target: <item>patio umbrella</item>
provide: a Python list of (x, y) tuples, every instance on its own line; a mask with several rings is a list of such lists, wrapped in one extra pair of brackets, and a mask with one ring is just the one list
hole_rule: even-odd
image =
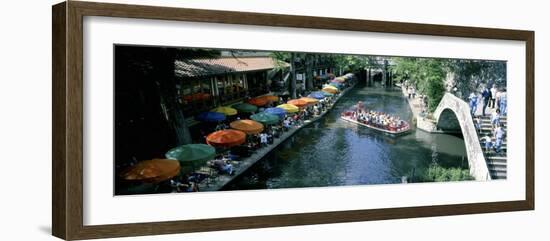
[(337, 88), (340, 89), (344, 86), (340, 83), (336, 82), (332, 82), (328, 85), (333, 86)]
[(253, 105), (245, 103), (240, 103), (232, 105), (232, 107), (240, 112), (247, 113), (252, 113), (256, 111), (257, 111), (257, 107)]
[(184, 95), (183, 98), (184, 100), (189, 101), (193, 101), (206, 100), (210, 98), (211, 96), (210, 94), (204, 93), (197, 93), (189, 95)]
[(260, 133), (264, 130), (264, 126), (260, 123), (256, 121), (252, 120), (245, 119), (243, 120), (237, 120), (230, 123), (230, 127), (234, 129), (242, 131), (246, 133), (247, 134), (256, 134)]
[(280, 119), (284, 118), (285, 114), (286, 114), (286, 110), (285, 110), (281, 108), (275, 107), (271, 107), (273, 108), (268, 108), (264, 110), (264, 112), (270, 114), (278, 116)]
[(268, 102), (269, 101), (265, 98), (261, 97), (256, 97), (251, 99), (250, 99), (247, 101), (248, 103), (253, 105), (256, 106), (265, 106)]
[(187, 162), (191, 163), (193, 166), (198, 165), (205, 165), (206, 161), (210, 160), (214, 158), (216, 153), (214, 147), (204, 144), (189, 144), (185, 145), (182, 145), (171, 149), (165, 154), (166, 158), (178, 160), (182, 165)]
[(270, 101), (273, 102), (279, 101), (279, 97), (274, 95), (268, 95), (260, 97), (263, 98), (267, 100), (269, 103)]
[(237, 110), (233, 108), (229, 107), (221, 106), (216, 108), (215, 108), (210, 111), (215, 112), (221, 113), (227, 116), (237, 115)]
[(279, 121), (279, 117), (276, 115), (270, 114), (263, 112), (262, 112), (250, 116), (251, 119), (262, 123), (265, 125), (269, 125), (278, 123)]
[(165, 159), (153, 159), (139, 162), (135, 165), (130, 167), (123, 172), (121, 176), (123, 179), (131, 181), (141, 181), (145, 182), (156, 183), (164, 181), (169, 179), (179, 174), (180, 170), (180, 164), (177, 160)]
[(296, 106), (300, 108), (304, 107), (308, 105), (308, 104), (309, 103), (304, 100), (298, 99), (295, 99), (287, 101), (287, 104), (290, 104)]
[(308, 95), (308, 97), (318, 99), (324, 99), (325, 97), (325, 96), (322, 91), (315, 91), (317, 92), (313, 92)]
[(340, 83), (345, 82), (345, 78), (343, 77), (338, 77), (333, 80), (334, 81), (339, 82)]
[(329, 97), (335, 95), (333, 94), (325, 91), (321, 91), (325, 97)]
[(200, 121), (207, 122), (217, 122), (225, 120), (226, 118), (224, 114), (217, 112), (203, 112), (196, 116), (196, 119)]
[(308, 105), (313, 105), (319, 102), (319, 100), (314, 98), (307, 97), (303, 97), (298, 100), (301, 100), (306, 101)]
[(290, 104), (282, 104), (276, 107), (284, 109), (287, 113), (294, 113), (299, 111), (299, 108), (297, 106)]
[(227, 148), (239, 145), (245, 142), (246, 136), (246, 134), (240, 130), (226, 129), (227, 130), (222, 130), (214, 132), (208, 135), (206, 139), (207, 144), (208, 144), (215, 147), (220, 147)]
[(325, 85), (322, 90), (322, 91), (327, 92), (332, 94), (336, 94), (338, 92), (338, 88), (335, 87), (330, 85)]

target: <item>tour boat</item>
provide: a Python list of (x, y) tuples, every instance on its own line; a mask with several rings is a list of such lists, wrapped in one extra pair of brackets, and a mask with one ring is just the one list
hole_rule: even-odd
[(411, 130), (410, 125), (408, 122), (404, 121), (402, 126), (398, 128), (387, 128), (389, 129), (379, 127), (362, 122), (355, 119), (351, 111), (345, 111), (347, 112), (343, 112), (340, 118), (343, 120), (362, 126), (391, 135), (399, 135), (404, 134), (410, 131)]

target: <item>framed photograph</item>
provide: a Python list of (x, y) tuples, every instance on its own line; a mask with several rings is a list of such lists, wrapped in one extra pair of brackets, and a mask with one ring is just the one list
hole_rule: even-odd
[(52, 235), (69, 240), (254, 228), (528, 210), (534, 210), (534, 32), (530, 31), (332, 18), (205, 10), (90, 2), (68, 1), (53, 6), (53, 132)]

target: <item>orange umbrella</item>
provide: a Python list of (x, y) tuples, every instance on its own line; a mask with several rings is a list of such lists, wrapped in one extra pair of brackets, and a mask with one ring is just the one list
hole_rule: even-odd
[(234, 129), (242, 131), (248, 134), (257, 134), (263, 131), (264, 130), (264, 126), (260, 123), (253, 120), (245, 119), (241, 120), (237, 120), (230, 123), (230, 127)]
[(307, 102), (309, 106), (310, 105), (313, 105), (319, 102), (319, 100), (314, 98), (307, 97), (303, 97), (298, 100), (303, 100)]
[(194, 94), (188, 95), (184, 95), (183, 98), (184, 100), (189, 101), (200, 101), (209, 99), (211, 97), (210, 94), (204, 93), (196, 93)]
[(269, 102), (274, 102), (279, 101), (279, 97), (274, 95), (268, 95), (260, 97), (263, 98), (267, 100)]
[(180, 170), (180, 165), (179, 161), (170, 159), (154, 159), (142, 161), (124, 171), (121, 176), (126, 180), (139, 181), (149, 182), (156, 183), (167, 180), (179, 174)]
[(268, 102), (268, 100), (264, 98), (260, 97), (255, 97), (257, 98), (253, 98), (247, 101), (250, 104), (257, 106), (265, 106)]
[(208, 135), (206, 139), (207, 144), (217, 147), (230, 147), (239, 145), (245, 142), (246, 136), (246, 135), (243, 131), (237, 130), (228, 129), (226, 130), (222, 130), (214, 132)]
[(300, 108), (304, 107), (308, 105), (308, 104), (309, 103), (304, 100), (298, 99), (295, 99), (287, 101), (287, 104), (290, 104), (296, 106)]

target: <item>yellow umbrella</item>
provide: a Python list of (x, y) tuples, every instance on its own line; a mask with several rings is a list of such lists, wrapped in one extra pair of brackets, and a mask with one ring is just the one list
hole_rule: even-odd
[(313, 105), (319, 102), (319, 100), (314, 98), (307, 97), (303, 97), (299, 99), (305, 101), (309, 104), (307, 105)]
[(282, 104), (276, 107), (284, 109), (286, 112), (290, 113), (294, 113), (299, 111), (299, 108), (297, 106), (290, 104)]
[(328, 85), (325, 85), (322, 90), (322, 91), (327, 92), (333, 94), (335, 94), (339, 91), (338, 90), (336, 87)]
[(237, 110), (233, 108), (229, 107), (222, 106), (215, 108), (210, 111), (215, 112), (221, 113), (227, 116), (235, 115), (237, 114)]

